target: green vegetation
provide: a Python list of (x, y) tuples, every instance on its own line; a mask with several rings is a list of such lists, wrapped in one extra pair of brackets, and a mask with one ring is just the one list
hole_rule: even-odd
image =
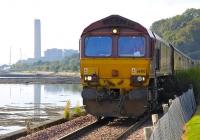
[(65, 57), (63, 60), (59, 61), (47, 62), (43, 62), (39, 60), (39, 61), (33, 63), (19, 62), (11, 66), (11, 71), (51, 71), (55, 72), (72, 71), (79, 71), (79, 54), (76, 54), (70, 57)]
[(182, 71), (177, 72), (176, 75), (177, 82), (179, 86), (182, 90), (187, 90), (189, 87), (188, 88), (189, 84), (192, 84), (193, 86), (195, 97), (197, 102), (200, 101), (199, 99), (200, 91), (200, 66), (193, 68), (188, 70)]
[(77, 102), (77, 104), (75, 108), (71, 109), (70, 108), (71, 104), (70, 100), (67, 100), (66, 103), (66, 105), (64, 109), (64, 118), (67, 120), (69, 120), (75, 117), (78, 117), (86, 115), (86, 113), (84, 109), (82, 108), (81, 107), (79, 102)]
[(77, 104), (75, 108), (74, 109), (74, 113), (78, 115), (82, 113), (81, 112), (80, 103), (78, 101)]
[(64, 118), (68, 120), (70, 119), (70, 108), (71, 104), (70, 100), (67, 100), (66, 105), (64, 109)]
[(169, 42), (170, 42), (176, 47), (180, 50), (194, 59), (200, 59), (200, 45), (199, 47), (200, 41), (199, 37), (200, 35), (200, 9), (187, 9), (182, 15), (178, 15), (174, 17), (157, 21), (152, 24), (151, 29), (153, 31), (160, 36)]
[(188, 121), (185, 128), (185, 132), (183, 136), (183, 140), (200, 140), (199, 129), (200, 131), (200, 107), (199, 105), (195, 114), (190, 121)]
[(73, 111), (74, 113), (74, 117), (77, 117), (82, 116), (86, 114), (85, 110), (84, 110), (80, 107), (80, 103), (78, 101), (77, 104)]

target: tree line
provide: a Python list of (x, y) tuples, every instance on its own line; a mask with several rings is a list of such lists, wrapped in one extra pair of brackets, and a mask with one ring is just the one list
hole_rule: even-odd
[(194, 59), (200, 59), (200, 13), (200, 9), (195, 9), (191, 8), (193, 9), (187, 9), (183, 14), (175, 16), (170, 18), (164, 19), (157, 21), (152, 24), (151, 29), (153, 31), (160, 36), (169, 42), (170, 42), (181, 51), (189, 56)]
[(11, 71), (51, 71), (55, 72), (72, 71), (79, 71), (80, 68), (79, 67), (80, 62), (79, 59), (79, 54), (75, 54), (69, 57), (65, 57), (63, 60), (57, 61), (51, 61), (53, 62), (45, 61), (47, 62), (39, 60), (33, 63), (20, 62), (20, 61), (15, 64), (14, 63), (11, 67)]

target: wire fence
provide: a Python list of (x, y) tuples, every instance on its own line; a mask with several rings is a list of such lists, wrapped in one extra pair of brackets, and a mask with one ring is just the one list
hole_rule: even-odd
[(195, 111), (196, 109), (196, 104), (193, 92), (193, 89), (189, 89), (187, 92), (183, 93), (183, 95), (179, 97), (172, 101), (172, 103), (167, 113), (160, 119), (158, 121), (151, 135), (150, 140), (180, 140), (183, 132), (183, 128), (185, 124), (191, 117)]

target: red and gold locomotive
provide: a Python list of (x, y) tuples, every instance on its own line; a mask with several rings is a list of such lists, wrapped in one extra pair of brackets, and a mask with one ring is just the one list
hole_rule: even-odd
[(158, 98), (163, 95), (158, 90), (162, 88), (160, 83), (164, 81), (174, 74), (174, 71), (178, 70), (187, 69), (193, 66), (194, 64), (193, 60), (179, 51), (170, 44), (166, 42), (155, 34), (138, 23), (117, 15), (112, 15), (93, 23), (86, 28), (84, 30), (81, 36), (80, 45), (80, 62), (81, 82), (83, 86), (82, 96), (83, 98), (83, 103), (86, 107), (87, 112), (96, 116), (106, 116), (104, 117), (112, 116), (119, 117), (123, 116), (128, 117), (137, 117), (141, 115), (146, 111), (153, 110), (158, 104)]

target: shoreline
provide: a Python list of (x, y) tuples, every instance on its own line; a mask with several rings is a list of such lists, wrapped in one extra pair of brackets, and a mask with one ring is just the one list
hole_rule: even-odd
[(19, 77), (21, 78), (17, 77), (13, 77), (11, 78), (0, 78), (0, 84), (80, 84), (80, 78), (78, 77), (29, 77), (31, 78), (27, 77), (25, 78)]
[[(26, 136), (31, 133), (36, 133), (37, 131), (44, 130), (52, 126), (55, 126), (71, 120), (68, 120), (64, 118), (64, 109), (63, 107), (62, 111), (58, 112), (58, 115), (56, 116), (51, 116), (46, 119), (43, 120), (38, 122), (31, 119), (29, 121), (27, 118), (27, 122), (30, 123), (29, 126), (29, 128), (27, 128), (27, 125), (23, 126), (25, 127), (18, 130), (13, 131), (5, 134), (0, 134), (0, 139), (6, 139), (4, 140), (10, 139), (8, 140), (13, 139), (18, 139), (18, 138)], [(70, 107), (70, 112), (72, 112), (72, 110), (76, 107), (72, 107), (71, 109)], [(80, 106), (80, 108), (84, 109), (84, 106)]]
[(0, 74), (0, 84), (80, 84), (80, 78), (79, 73), (45, 73), (40, 72), (36, 73), (10, 73)]

